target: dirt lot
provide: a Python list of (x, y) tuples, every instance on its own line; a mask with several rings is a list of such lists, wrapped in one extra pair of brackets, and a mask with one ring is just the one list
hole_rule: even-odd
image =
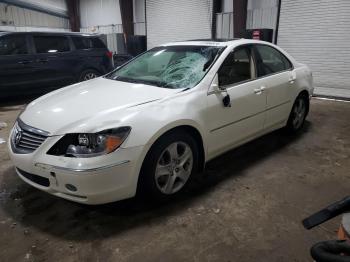
[[(102, 206), (84, 206), (53, 197), (28, 186), (17, 177), (8, 157), (6, 144), (0, 144), (0, 261), (269, 261), (310, 261), (309, 248), (314, 242), (335, 238), (340, 218), (335, 219), (318, 228), (308, 231), (304, 230), (300, 222), (307, 215), (332, 202), (350, 194), (350, 103), (320, 100), (313, 99), (310, 114), (303, 133), (297, 137), (291, 138), (278, 131), (268, 135), (219, 157), (208, 164), (203, 180), (194, 189), (172, 203), (160, 204), (129, 200)], [(5, 121), (9, 127), (0, 130), (0, 137), (7, 139), (8, 132), (22, 106), (2, 106), (0, 110), (0, 121)]]

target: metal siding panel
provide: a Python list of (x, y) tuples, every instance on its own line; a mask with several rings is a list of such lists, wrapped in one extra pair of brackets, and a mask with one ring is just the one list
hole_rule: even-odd
[(307, 64), (314, 71), (314, 80), (315, 86), (322, 87), (350, 89), (350, 62), (350, 50), (349, 46), (350, 38), (349, 30), (350, 26), (350, 21), (349, 17), (350, 9), (350, 1), (346, 0), (335, 0), (331, 1), (323, 0), (282, 0), (278, 44), (296, 58), (299, 62)]
[[(25, 31), (35, 30), (39, 31), (43, 30), (48, 31), (56, 31), (54, 30), (63, 31), (69, 31), (69, 26), (68, 19), (53, 16), (35, 11), (30, 10), (22, 8), (15, 6), (10, 6), (0, 3), (0, 10), (1, 20), (5, 20), (9, 22), (13, 22), (13, 25), (4, 25), (0, 27), (2, 30)], [(6, 6), (8, 7), (6, 12)]]
[(180, 0), (176, 1), (168, 0), (161, 1), (155, 0), (146, 0), (146, 15), (147, 37), (147, 47), (150, 48), (160, 44), (173, 41), (177, 41), (200, 38), (211, 38), (211, 20), (212, 0)]

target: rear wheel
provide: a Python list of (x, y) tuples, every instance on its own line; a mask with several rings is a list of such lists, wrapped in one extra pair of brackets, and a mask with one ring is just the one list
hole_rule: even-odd
[(308, 99), (306, 96), (300, 95), (296, 98), (286, 126), (287, 130), (293, 133), (295, 133), (302, 129), (302, 128), (304, 124), (305, 120), (308, 110)]
[(187, 187), (191, 180), (191, 179), (198, 169), (199, 155), (197, 145), (195, 139), (182, 130), (177, 130), (179, 131), (169, 133), (163, 136), (152, 146), (145, 159), (140, 175), (138, 187), (139, 193), (158, 199), (166, 199), (177, 194)]
[(79, 81), (82, 82), (80, 81), (85, 81), (98, 77), (100, 75), (97, 71), (92, 69), (88, 69), (88, 70), (83, 71), (80, 76)]

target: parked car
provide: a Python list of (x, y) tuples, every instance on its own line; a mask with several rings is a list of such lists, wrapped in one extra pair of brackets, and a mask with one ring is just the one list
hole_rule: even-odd
[(309, 100), (313, 92), (312, 73), (307, 66), (299, 63), (279, 47), (269, 43), (255, 40), (240, 39), (229, 41), (191, 41), (166, 44), (150, 50), (104, 76), (60, 89), (41, 97), (30, 103), (19, 117), (10, 134), (9, 152), (19, 177), (32, 186), (57, 196), (84, 204), (100, 204), (132, 197), (137, 193), (164, 198), (180, 193), (204, 167), (206, 162), (231, 149), (274, 130), (284, 127), (291, 132), (299, 132), (309, 111)]
[(126, 63), (133, 58), (133, 56), (128, 54), (114, 54), (113, 56), (114, 66), (117, 67), (118, 67)]
[(50, 89), (65, 86), (77, 82), (93, 78), (110, 72), (113, 68), (112, 59), (112, 55), (98, 35), (74, 33), (12, 32), (0, 32), (0, 97), (29, 93), (33, 93), (42, 92)]

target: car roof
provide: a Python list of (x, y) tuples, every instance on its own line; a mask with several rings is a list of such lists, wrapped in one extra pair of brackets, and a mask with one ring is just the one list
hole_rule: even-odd
[(26, 34), (45, 35), (51, 35), (74, 36), (78, 36), (95, 37), (102, 35), (100, 34), (91, 33), (73, 32), (66, 32), (48, 31), (30, 31), (26, 32), (8, 31), (0, 31), (0, 36), (4, 35), (17, 34)]

